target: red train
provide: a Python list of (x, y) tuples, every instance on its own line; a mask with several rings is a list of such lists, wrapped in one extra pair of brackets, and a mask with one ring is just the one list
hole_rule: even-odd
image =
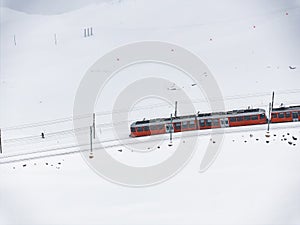
[[(224, 112), (206, 113), (184, 116), (175, 117), (169, 118), (160, 118), (148, 120), (138, 121), (131, 124), (130, 128), (131, 132), (130, 136), (133, 137), (145, 136), (168, 133), (171, 132), (179, 132), (195, 130), (199, 130), (232, 127), (263, 124), (268, 124), (268, 118), (266, 117), (266, 113), (264, 109), (258, 108), (254, 109), (236, 110)], [(271, 123), (289, 122), (293, 122), (300, 121), (300, 104), (299, 106), (295, 106), (275, 108), (272, 110), (271, 119)]]

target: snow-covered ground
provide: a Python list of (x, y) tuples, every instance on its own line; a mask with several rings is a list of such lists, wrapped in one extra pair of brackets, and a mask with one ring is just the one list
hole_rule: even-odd
[[(281, 104), (300, 104), (300, 48), (299, 41), (300, 1), (292, 1), (204, 1), (192, 0), (188, 1), (124, 0), (89, 5), (71, 12), (55, 15), (40, 15), (28, 14), (1, 7), (0, 70), (0, 126), (2, 130), (3, 152), (0, 163), (10, 159), (5, 157), (20, 153), (39, 152), (28, 156), (43, 156), (48, 148), (62, 154), (77, 148), (70, 148), (76, 144), (72, 121), (73, 105), (77, 89), (83, 76), (96, 60), (116, 47), (138, 41), (155, 40), (173, 43), (192, 51), (206, 64), (216, 79), (224, 97), (226, 109), (253, 107), (267, 108), (273, 90), (275, 93), (275, 106)], [(0, 165), (0, 224), (300, 224), (300, 177), (298, 172), (300, 168), (300, 132), (299, 123), (272, 125), (270, 143), (266, 143), (265, 126), (257, 130), (253, 127), (230, 129), (226, 132), (219, 156), (206, 172), (199, 173), (200, 164), (208, 143), (213, 141), (204, 131), (194, 132), (199, 138), (193, 158), (181, 172), (165, 183), (145, 188), (129, 188), (110, 183), (97, 175), (87, 166), (80, 154), (62, 155)], [(134, 81), (149, 76), (163, 78), (175, 83), (191, 97), (196, 109), (209, 112), (209, 106), (202, 94), (183, 73), (165, 65), (146, 63), (129, 67), (119, 72), (107, 85), (96, 105), (97, 123), (101, 125), (101, 135), (108, 139), (113, 137), (110, 124), (112, 116), (102, 113), (111, 111), (115, 100), (125, 87)], [(155, 150), (142, 155), (116, 146), (107, 149), (114, 158), (129, 165), (142, 166), (169, 158), (178, 143), (175, 138), (173, 147), (168, 147), (165, 141), (159, 149), (149, 143)], [(149, 99), (136, 104), (129, 116), (130, 121), (161, 116), (168, 117), (173, 111), (173, 107), (156, 99)], [(83, 38), (83, 30), (92, 26), (94, 36)], [(46, 138), (41, 140), (40, 133), (46, 133)], [(179, 102), (179, 111), (184, 105)]]

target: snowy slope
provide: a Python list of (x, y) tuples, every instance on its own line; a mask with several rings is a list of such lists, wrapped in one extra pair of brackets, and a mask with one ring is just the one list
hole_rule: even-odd
[[(225, 98), (225, 106), (229, 109), (252, 106), (266, 108), (272, 91), (276, 92), (275, 105), (300, 103), (299, 83), (300, 53), (299, 37), (300, 5), (298, 1), (223, 1), (164, 1), (129, 0), (119, 2), (90, 5), (72, 12), (58, 15), (30, 15), (1, 7), (0, 94), (0, 127), (4, 129), (3, 140), (33, 136), (32, 140), (5, 142), (5, 154), (40, 150), (71, 145), (75, 143), (74, 134), (70, 132), (41, 140), (40, 132), (48, 133), (73, 129), (71, 119), (75, 95), (79, 84), (85, 73), (96, 60), (112, 49), (131, 42), (147, 40), (156, 40), (170, 42), (184, 47), (198, 55), (207, 65), (215, 77)], [(127, 188), (112, 184), (97, 176), (85, 163), (79, 154), (39, 159), (0, 166), (0, 199), (0, 224), (300, 224), (298, 213), (300, 209), (299, 188), (300, 132), (299, 127), (291, 128), (274, 127), (270, 144), (266, 144), (265, 131), (244, 131), (226, 134), (219, 157), (208, 171), (199, 174), (200, 163), (207, 145), (211, 141), (208, 136), (201, 137), (197, 146), (197, 151), (190, 163), (176, 176), (165, 183), (152, 187), (137, 189)], [(179, 71), (159, 65), (146, 64), (133, 66), (122, 71), (107, 86), (104, 94), (107, 98), (97, 104), (97, 112), (110, 110), (119, 92), (131, 82), (150, 75), (165, 78), (177, 83), (196, 101), (204, 98)], [(164, 143), (160, 151), (142, 157), (129, 151), (118, 152), (119, 147), (111, 149), (113, 156), (124, 163), (140, 165), (153, 163), (153, 159), (165, 159), (173, 151)], [(167, 116), (174, 110), (166, 105), (158, 108), (141, 110), (130, 115), (131, 119), (151, 118), (156, 115)], [(28, 128), (7, 129), (17, 125), (58, 119), (67, 118), (65, 122)], [(94, 33), (93, 37), (83, 38), (83, 29), (87, 27), (93, 27)], [(205, 111), (209, 110), (208, 104), (195, 102), (195, 107)], [(299, 138), (295, 146), (287, 144), (292, 135)], [(99, 117), (100, 122), (110, 122), (111, 118)], [(54, 34), (58, 40), (55, 46)], [(296, 66), (294, 71), (288, 66)], [(283, 135), (289, 139), (285, 142)]]

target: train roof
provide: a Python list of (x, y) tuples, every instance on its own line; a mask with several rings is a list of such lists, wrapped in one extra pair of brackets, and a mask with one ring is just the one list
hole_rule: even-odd
[(216, 117), (220, 116), (220, 117), (229, 115), (236, 116), (240, 114), (250, 114), (248, 115), (260, 113), (265, 113), (265, 110), (260, 108), (256, 108), (254, 109), (249, 109), (235, 110), (224, 112), (220, 112), (206, 113), (200, 114), (198, 113), (197, 117)]
[(278, 112), (287, 111), (300, 110), (300, 105), (297, 105), (295, 106), (282, 107), (274, 108), (271, 110), (274, 112)]
[[(252, 115), (265, 113), (265, 110), (260, 108), (254, 108), (256, 109), (251, 109), (235, 110), (224, 112), (203, 113), (199, 113), (192, 115), (188, 115), (176, 117), (173, 117), (172, 120), (174, 122), (180, 122), (194, 120), (196, 117), (198, 120), (203, 119), (214, 119), (233, 116), (246, 115)], [(169, 123), (171, 120), (171, 118), (156, 118), (154, 119), (139, 121), (132, 123), (131, 126), (143, 126), (151, 124), (152, 125)]]

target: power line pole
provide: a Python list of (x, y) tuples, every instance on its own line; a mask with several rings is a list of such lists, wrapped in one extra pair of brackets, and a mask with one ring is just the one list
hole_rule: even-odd
[(269, 137), (270, 137), (269, 131), (270, 129), (270, 125), (272, 117), (272, 113), (274, 102), (274, 92), (273, 90), (272, 97), (272, 102), (269, 103), (269, 114), (268, 123), (267, 132), (266, 136)]
[(175, 101), (175, 115), (173, 116), (177, 117), (177, 101)]
[(14, 45), (16, 46), (17, 45), (16, 40), (16, 35), (14, 35)]
[(92, 159), (94, 157), (93, 154), (92, 137), (92, 133), (93, 131), (92, 126), (90, 126), (90, 153), (89, 158)]
[(96, 117), (95, 119), (95, 113), (93, 113), (93, 137), (95, 140), (95, 121)]
[(54, 42), (56, 46), (57, 44), (57, 36), (55, 32), (54, 37)]
[(172, 115), (171, 113), (170, 118), (169, 132), (170, 134), (170, 141), (169, 146), (172, 146), (172, 138), (173, 126)]

